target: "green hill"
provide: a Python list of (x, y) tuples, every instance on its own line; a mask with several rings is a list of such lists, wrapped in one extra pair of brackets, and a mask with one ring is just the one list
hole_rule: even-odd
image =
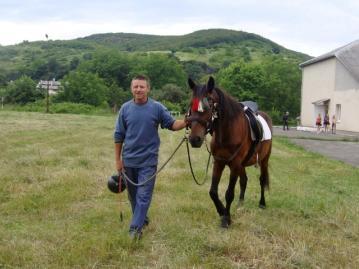
[(97, 50), (108, 50), (113, 49), (122, 51), (126, 53), (165, 53), (172, 54), (177, 57), (180, 61), (185, 62), (193, 61), (205, 64), (209, 70), (216, 70), (240, 59), (247, 61), (260, 61), (263, 57), (274, 54), (290, 60), (296, 64), (311, 58), (308, 55), (285, 48), (268, 39), (255, 34), (239, 31), (220, 29), (213, 29), (209, 30), (203, 30), (180, 36), (162, 36), (126, 33), (113, 33), (97, 34), (82, 38), (71, 40), (57, 40), (30, 42), (26, 41), (16, 45), (6, 46), (0, 46), (0, 79), (0, 83), (15, 79), (24, 73), (36, 78), (36, 74), (32, 74), (30, 70), (37, 70), (47, 63), (49, 59), (53, 59), (54, 63), (62, 66), (63, 71), (59, 76), (64, 75), (80, 61), (84, 59), (90, 58), (92, 53)]

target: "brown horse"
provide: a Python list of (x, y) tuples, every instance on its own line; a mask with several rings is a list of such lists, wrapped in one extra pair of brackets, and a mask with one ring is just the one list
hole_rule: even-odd
[[(189, 78), (188, 83), (193, 92), (191, 103), (191, 107), (188, 112), (191, 131), (189, 136), (189, 140), (192, 147), (201, 147), (205, 136), (209, 131), (212, 135), (210, 146), (214, 161), (212, 177), (212, 181), (209, 193), (221, 218), (221, 226), (227, 229), (231, 222), (230, 207), (234, 197), (234, 190), (239, 175), (240, 178), (240, 190), (239, 205), (243, 204), (247, 181), (247, 177), (245, 167), (257, 164), (260, 166), (260, 177), (261, 195), (259, 203), (260, 208), (266, 208), (264, 192), (265, 188), (269, 188), (268, 162), (271, 153), (272, 139), (260, 141), (253, 146), (253, 142), (249, 124), (244, 112), (244, 106), (215, 86), (214, 78), (210, 77), (206, 85), (197, 85)], [(218, 196), (218, 187), (222, 173), (226, 165), (230, 168), (230, 173), (229, 184), (225, 195), (226, 203), (225, 207)], [(263, 112), (258, 112), (266, 121), (271, 133), (272, 131), (272, 123), (270, 117)]]

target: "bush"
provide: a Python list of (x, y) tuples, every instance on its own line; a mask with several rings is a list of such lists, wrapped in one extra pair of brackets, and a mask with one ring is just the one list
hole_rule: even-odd
[[(86, 104), (78, 103), (62, 102), (64, 103), (51, 103), (49, 109), (51, 114), (52, 113), (77, 114), (82, 114), (101, 115), (110, 114), (111, 110), (108, 106), (103, 104), (98, 107)], [(45, 112), (46, 108), (45, 100), (40, 100), (35, 102), (24, 105), (13, 105), (4, 107), (8, 110), (23, 111), (34, 112)]]
[(273, 108), (268, 113), (272, 120), (273, 124), (282, 124), (282, 113), (279, 111)]
[(39, 99), (44, 97), (44, 94), (42, 90), (37, 88), (35, 82), (29, 77), (24, 75), (18, 79), (8, 84), (6, 91), (6, 98), (9, 103), (24, 104), (31, 102), (33, 102)]
[(181, 112), (181, 108), (179, 104), (175, 104), (169, 101), (165, 100), (161, 101), (161, 103), (170, 111), (177, 111)]

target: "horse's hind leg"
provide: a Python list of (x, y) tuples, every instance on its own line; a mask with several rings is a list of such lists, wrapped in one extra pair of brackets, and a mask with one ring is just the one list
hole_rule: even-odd
[(265, 196), (264, 191), (265, 193), (265, 188), (269, 189), (269, 180), (268, 165), (268, 161), (264, 161), (266, 162), (262, 162), (260, 167), (261, 171), (260, 178), (261, 192), (261, 196), (259, 204), (259, 207), (264, 209), (265, 208), (266, 208)]
[(230, 209), (231, 205), (234, 199), (235, 186), (238, 178), (238, 176), (231, 171), (230, 176), (229, 184), (225, 195), (226, 203), (225, 213), (221, 218), (221, 226), (224, 228), (229, 228), (227, 227), (231, 224), (231, 220)]
[(237, 207), (240, 207), (244, 202), (244, 198), (247, 185), (248, 178), (247, 177), (246, 172), (244, 167), (242, 167), (239, 172), (240, 178), (240, 194), (238, 203)]

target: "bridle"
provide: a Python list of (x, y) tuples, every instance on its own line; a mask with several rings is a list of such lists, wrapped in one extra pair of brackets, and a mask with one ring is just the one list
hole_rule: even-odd
[[(202, 101), (205, 97), (208, 101), (208, 105), (209, 103), (208, 110), (210, 110), (211, 117), (207, 120), (204, 120), (197, 117), (192, 116), (191, 114), (192, 110), (199, 112), (205, 112), (203, 111), (198, 111), (198, 109), (193, 109), (193, 106), (190, 106), (186, 115), (190, 120), (190, 123), (188, 127), (191, 128), (191, 123), (193, 122), (197, 122), (201, 125), (206, 129), (205, 135), (209, 133), (210, 133), (212, 136), (214, 127), (217, 121), (219, 121), (219, 108), (220, 110), (219, 104), (221, 97), (221, 96), (214, 88), (214, 92), (217, 94), (219, 101), (215, 101), (214, 97), (208, 96), (204, 97), (199, 101)], [(223, 158), (212, 154), (213, 158), (217, 161), (225, 162), (226, 163), (230, 163), (238, 154), (242, 148), (243, 143), (242, 143), (237, 146), (237, 147), (235, 151), (231, 154), (229, 158)], [(245, 157), (246, 162), (248, 161), (247, 157), (251, 157), (249, 156)]]
[[(212, 135), (213, 131), (213, 127), (215, 123), (218, 119), (218, 102), (217, 102), (210, 96), (205, 96), (200, 99), (196, 97), (192, 99), (192, 103), (188, 109), (186, 116), (190, 123), (188, 124), (187, 128), (191, 128), (192, 127), (192, 123), (195, 122), (201, 125), (205, 128), (205, 135), (209, 133)], [(210, 111), (210, 117), (208, 120), (204, 120), (198, 117), (199, 116), (194, 116), (192, 115), (192, 111), (199, 112), (197, 113), (202, 113), (206, 111)], [(198, 104), (194, 106), (193, 103)]]

